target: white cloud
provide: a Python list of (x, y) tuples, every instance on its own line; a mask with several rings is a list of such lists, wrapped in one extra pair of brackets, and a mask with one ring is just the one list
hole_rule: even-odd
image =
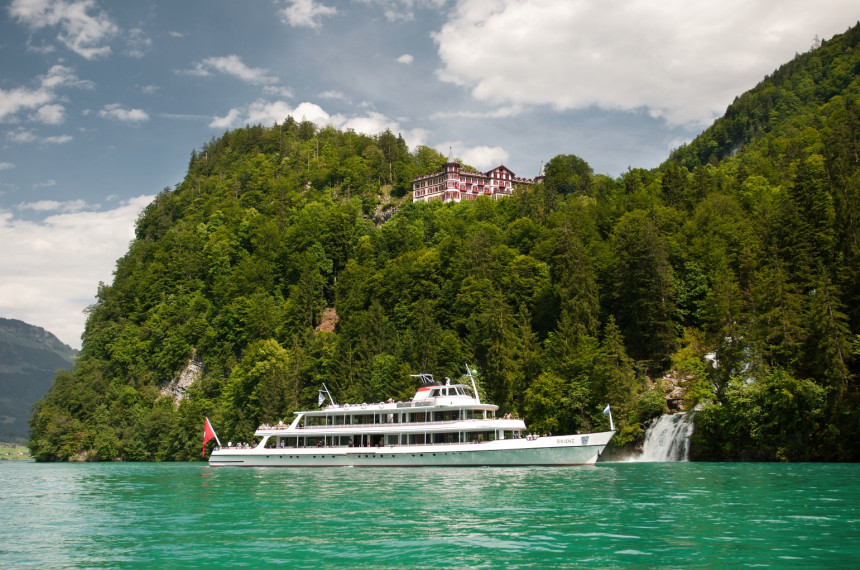
[(349, 102), (349, 98), (343, 93), (339, 91), (333, 90), (329, 90), (323, 92), (319, 94), (319, 97), (323, 99), (336, 100), (344, 101), (345, 102)]
[(290, 88), (281, 86), (268, 85), (263, 87), (263, 93), (267, 95), (280, 97), (293, 98), (293, 92)]
[(399, 57), (396, 60), (398, 63), (407, 64), (407, 65), (413, 63), (414, 59), (414, 57), (410, 54), (404, 54)]
[(215, 71), (232, 76), (251, 84), (267, 84), (278, 83), (278, 78), (267, 75), (268, 70), (261, 68), (252, 68), (247, 66), (238, 55), (233, 54), (228, 56), (207, 58), (196, 64), (193, 69), (180, 71), (178, 73), (183, 74), (207, 77), (211, 75)]
[(355, 116), (348, 119), (339, 127), (343, 129), (351, 129), (356, 132), (367, 134), (377, 134), (388, 129), (396, 132), (398, 124), (382, 114), (377, 112), (372, 112), (363, 116)]
[(58, 64), (51, 67), (46, 75), (40, 77), (41, 85), (43, 89), (55, 89), (61, 87), (75, 87), (90, 90), (96, 86), (92, 81), (79, 79), (72, 68)]
[(14, 88), (10, 90), (4, 90), (0, 89), (0, 119), (14, 114), (23, 109), (30, 109), (38, 107), (47, 103), (54, 99), (55, 95), (50, 90), (42, 88), (32, 90), (24, 88)]
[(16, 218), (12, 212), (0, 210), (0, 254), (0, 314), (46, 328), (66, 343), (78, 348), (85, 321), (83, 310), (93, 303), (99, 281), (110, 283), (116, 260), (125, 254), (134, 235), (134, 223), (141, 212), (154, 196), (137, 196), (108, 211), (97, 211), (86, 208), (76, 211), (77, 202), (57, 203), (56, 209), (70, 212), (50, 216), (41, 221), (28, 221)]
[(434, 36), (443, 65), (438, 78), (469, 88), (474, 98), (495, 105), (549, 105), (561, 110), (592, 107), (630, 111), (642, 108), (672, 124), (706, 124), (724, 112), (733, 99), (797, 53), (810, 49), (810, 28), (825, 38), (844, 31), (857, 20), (857, 0), (823, 0), (815, 4), (802, 0), (788, 0), (778, 3), (742, 0), (703, 0), (692, 5), (684, 0), (641, 0), (631, 3), (598, 3), (585, 0), (461, 0), (441, 30)]
[(125, 53), (130, 56), (138, 59), (143, 57), (152, 47), (152, 41), (141, 28), (135, 28), (128, 31), (125, 36), (125, 41), (127, 46)]
[(32, 131), (20, 127), (7, 133), (7, 139), (12, 142), (17, 143), (30, 143), (38, 140), (38, 136)]
[(150, 117), (146, 112), (140, 109), (124, 109), (121, 104), (117, 103), (107, 105), (98, 113), (99, 117), (116, 120), (132, 124), (139, 124), (148, 121)]
[(267, 126), (282, 122), (290, 115), (298, 121), (307, 120), (319, 125), (325, 125), (331, 122), (332, 117), (316, 104), (304, 102), (294, 108), (289, 104), (283, 101), (267, 102), (262, 100), (258, 100), (243, 108), (233, 108), (224, 117), (217, 117), (210, 123), (209, 128), (228, 129), (247, 124), (260, 124)]
[(351, 129), (357, 132), (369, 135), (375, 135), (388, 129), (395, 133), (401, 134), (409, 147), (414, 148), (426, 142), (428, 131), (418, 128), (404, 131), (397, 121), (389, 118), (380, 113), (372, 111), (364, 115), (356, 115), (348, 116), (340, 114), (331, 115), (315, 103), (303, 102), (294, 107), (283, 101), (270, 102), (258, 100), (249, 105), (230, 109), (226, 115), (214, 118), (209, 126), (216, 129), (229, 129), (245, 125), (261, 124), (267, 126), (283, 122), (289, 115), (298, 121), (308, 120), (320, 127), (331, 126), (340, 129)]
[(0, 171), (6, 170), (14, 168), (14, 164), (13, 163), (5, 162), (0, 162)]
[(21, 111), (39, 108), (52, 102), (57, 98), (56, 90), (62, 87), (75, 87), (89, 89), (93, 87), (93, 82), (78, 79), (71, 68), (61, 65), (53, 65), (46, 75), (37, 77), (39, 86), (33, 89), (22, 87), (16, 87), (9, 90), (0, 89), (0, 120), (13, 116)]
[(442, 111), (431, 114), (431, 118), (436, 119), (460, 118), (475, 119), (486, 119), (505, 118), (515, 116), (521, 113), (524, 108), (520, 105), (499, 107), (488, 111)]
[(44, 144), (64, 144), (72, 141), (73, 137), (70, 135), (58, 135), (56, 136), (51, 136), (45, 137), (40, 141)]
[[(90, 207), (84, 200), (75, 200), (62, 202), (53, 200), (42, 200), (34, 202), (22, 203), (16, 207), (20, 210), (29, 210), (39, 212), (52, 212), (56, 211), (65, 212), (78, 212)], [(53, 186), (56, 182), (52, 180), (49, 186)]]
[(465, 147), (461, 141), (454, 141), (441, 144), (435, 147), (437, 151), (447, 156), (452, 148), (455, 156), (463, 160), (463, 162), (479, 169), (486, 170), (490, 169), (505, 163), (510, 159), (509, 153), (500, 147), (477, 146), (471, 147)]
[(111, 47), (103, 44), (118, 34), (120, 28), (113, 23), (105, 12), (98, 11), (95, 0), (13, 0), (9, 8), (9, 14), (23, 24), (34, 30), (50, 27), (56, 27), (60, 29), (57, 39), (70, 49), (86, 59), (90, 60), (110, 54)]
[(384, 15), (389, 22), (408, 21), (415, 21), (415, 7), (421, 7), (438, 10), (447, 3), (447, 0), (361, 0), (369, 4), (376, 4), (382, 6), (384, 10)]
[(30, 119), (44, 124), (53, 125), (58, 125), (63, 123), (65, 119), (65, 106), (58, 104), (49, 104), (39, 108), (36, 113), (30, 116)]
[(62, 144), (73, 140), (72, 135), (61, 135), (45, 137), (40, 137), (33, 131), (20, 127), (12, 131), (7, 132), (7, 138), (10, 142), (24, 144), (38, 142), (45, 144)]
[(338, 13), (337, 9), (318, 3), (314, 0), (287, 0), (287, 7), (281, 10), (282, 21), (293, 27), (305, 27), (316, 29), (321, 27), (320, 19), (325, 16), (332, 16)]

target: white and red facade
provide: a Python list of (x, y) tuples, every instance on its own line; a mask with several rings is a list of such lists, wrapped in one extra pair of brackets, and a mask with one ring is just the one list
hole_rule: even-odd
[(419, 177), (413, 180), (413, 202), (428, 202), (434, 200), (441, 200), (445, 202), (457, 202), (474, 199), (481, 195), (496, 198), (512, 195), (515, 185), (529, 185), (541, 181), (542, 176), (532, 179), (518, 177), (509, 169), (502, 164), (485, 173), (460, 170), (460, 164), (450, 160), (443, 165), (443, 171)]

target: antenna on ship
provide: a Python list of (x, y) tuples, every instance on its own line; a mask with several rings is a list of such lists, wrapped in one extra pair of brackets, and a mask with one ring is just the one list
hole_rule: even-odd
[(318, 391), (318, 406), (322, 406), (325, 401), (325, 395), (327, 395), (332, 405), (336, 405), (325, 383), (323, 383), (323, 389)]
[(411, 377), (419, 378), (422, 385), (431, 385), (436, 384), (432, 374), (428, 373), (421, 373), (419, 374), (410, 374)]
[(475, 380), (469, 367), (467, 363), (465, 364), (466, 368), (468, 377), (470, 378), (476, 402), (480, 405), (480, 398), (476, 387)]

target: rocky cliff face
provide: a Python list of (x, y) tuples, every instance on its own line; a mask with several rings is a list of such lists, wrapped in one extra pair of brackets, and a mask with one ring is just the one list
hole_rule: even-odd
[(174, 399), (177, 404), (185, 398), (188, 388), (202, 375), (204, 366), (202, 361), (197, 356), (195, 349), (187, 364), (177, 377), (172, 380), (161, 388), (161, 394), (170, 394)]

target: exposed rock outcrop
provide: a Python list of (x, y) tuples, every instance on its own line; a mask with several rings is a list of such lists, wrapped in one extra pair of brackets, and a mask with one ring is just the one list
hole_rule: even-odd
[(324, 310), (320, 324), (315, 328), (316, 332), (334, 332), (337, 323), (339, 319), (339, 317), (334, 307), (326, 307)]
[(192, 349), (192, 353), (188, 363), (179, 375), (161, 388), (162, 395), (170, 394), (174, 399), (177, 404), (185, 398), (188, 388), (203, 375), (203, 362), (197, 356), (196, 349)]
[(688, 380), (682, 373), (676, 370), (672, 370), (661, 378), (661, 382), (664, 390), (667, 406), (671, 412), (677, 412), (683, 411), (683, 401), (686, 391), (686, 384)]

